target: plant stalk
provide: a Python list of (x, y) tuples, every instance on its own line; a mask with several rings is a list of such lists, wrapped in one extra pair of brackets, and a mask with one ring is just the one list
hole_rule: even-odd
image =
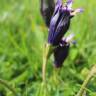
[(43, 56), (43, 60), (42, 71), (42, 76), (43, 82), (46, 82), (46, 68), (48, 59), (53, 51), (54, 48), (49, 44), (47, 43), (44, 48)]
[(96, 75), (96, 65), (94, 65), (89, 73), (87, 77), (83, 83), (79, 91), (76, 96), (83, 96), (83, 94), (85, 90), (85, 88), (94, 75), (95, 73)]
[(43, 57), (43, 61), (42, 72), (42, 76), (43, 82), (46, 82), (46, 68), (48, 57), (49, 49), (49, 45), (47, 43), (44, 48)]

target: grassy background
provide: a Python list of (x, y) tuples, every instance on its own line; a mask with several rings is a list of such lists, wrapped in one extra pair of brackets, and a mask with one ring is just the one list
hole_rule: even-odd
[[(41, 79), (42, 71), (42, 54), (43, 46), (47, 39), (47, 29), (41, 16), (39, 10), (39, 0), (0, 0), (0, 78), (4, 79), (4, 80), (8, 81), (9, 84), (15, 88), (16, 92), (20, 93), (23, 96), (43, 96), (45, 91), (47, 90), (42, 87), (42, 77)], [(47, 77), (48, 83), (47, 94), (44, 96), (74, 96), (78, 91), (79, 90), (82, 83), (88, 73), (90, 68), (96, 63), (96, 10), (96, 1), (94, 0), (74, 0), (74, 8), (81, 7), (85, 9), (84, 13), (77, 16), (73, 19), (71, 23), (72, 23), (70, 28), (69, 33), (74, 33), (76, 34), (77, 46), (72, 46), (70, 52), (69, 56), (65, 62), (64, 61), (64, 65), (60, 71), (60, 75), (56, 76), (53, 66), (53, 57), (50, 59), (48, 64), (47, 71)], [(96, 96), (96, 78), (94, 77), (90, 82), (87, 87), (87, 90), (88, 96)], [(13, 94), (7, 89), (2, 85), (0, 83), (0, 96), (13, 96)]]

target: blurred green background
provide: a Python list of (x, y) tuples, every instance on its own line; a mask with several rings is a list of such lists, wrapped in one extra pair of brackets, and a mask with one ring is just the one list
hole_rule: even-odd
[[(42, 18), (40, 14), (40, 0), (0, 0), (0, 78), (6, 80), (10, 85), (11, 86), (15, 88), (16, 92), (22, 94), (21, 96), (69, 96), (73, 96), (78, 92), (80, 88), (82, 83), (87, 75), (92, 65), (96, 64), (96, 1), (94, 0), (74, 0), (74, 3), (73, 8), (77, 8), (80, 7), (84, 8), (84, 13), (77, 16), (73, 18), (71, 24), (70, 29), (68, 34), (73, 33), (76, 35), (75, 38), (77, 42), (77, 45), (70, 48), (70, 53), (63, 66), (60, 71), (59, 75), (57, 76), (53, 75), (55, 74), (53, 64), (53, 57), (51, 57), (48, 63), (47, 70), (47, 83), (48, 87), (47, 90), (47, 94), (46, 94), (46, 90), (42, 86), (42, 56), (43, 46), (47, 40), (47, 33), (48, 35), (47, 29)], [(96, 96), (96, 78), (94, 77), (89, 83), (87, 87), (87, 95), (85, 96)], [(14, 96), (10, 91), (1, 84), (0, 85), (0, 96)], [(45, 93), (46, 95), (43, 94)]]

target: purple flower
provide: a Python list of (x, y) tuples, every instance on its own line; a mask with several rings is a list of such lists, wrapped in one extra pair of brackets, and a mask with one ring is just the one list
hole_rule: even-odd
[(54, 0), (41, 0), (41, 13), (48, 28), (49, 28), (48, 41), (48, 45), (51, 45), (52, 49), (52, 51), (50, 47), (51, 52), (50, 50), (51, 54), (53, 51), (54, 57), (54, 63), (55, 67), (59, 68), (59, 66), (60, 68), (67, 57), (69, 53), (70, 46), (71, 40), (73, 44), (74, 43), (76, 43), (72, 41), (72, 38), (75, 36), (72, 34), (66, 38), (63, 38), (64, 35), (68, 30), (70, 26), (70, 24), (72, 17), (73, 17), (77, 14), (75, 13), (79, 13), (83, 11), (84, 10), (80, 8), (73, 10), (75, 9), (72, 9), (73, 0), (67, 0), (67, 1), (63, 6), (62, 0), (57, 0), (56, 4), (55, 6)]
[(60, 46), (60, 44), (54, 51), (54, 64), (56, 68), (62, 67), (64, 60), (67, 58), (69, 51), (70, 44), (67, 44), (65, 41), (64, 44), (65, 42), (64, 46)]
[(53, 46), (57, 46), (61, 40), (63, 36), (67, 31), (69, 29), (70, 23), (71, 18), (77, 13), (82, 11), (82, 9), (78, 9), (74, 10), (71, 8), (72, 6), (73, 1), (71, 0), (67, 0), (66, 4), (63, 6), (62, 1), (63, 0), (57, 0), (57, 1), (53, 15), (50, 22), (49, 32), (48, 39), (48, 43), (52, 44)]
[(70, 43), (74, 40), (72, 40), (74, 36), (74, 34), (69, 35), (67, 38), (63, 38), (58, 47), (55, 48), (54, 53), (54, 64), (56, 68), (58, 68), (62, 67), (63, 63), (68, 56), (70, 47)]
[(41, 0), (41, 9), (40, 7), (41, 14), (44, 20), (47, 27), (49, 27), (51, 18), (53, 14), (55, 6), (54, 0)]

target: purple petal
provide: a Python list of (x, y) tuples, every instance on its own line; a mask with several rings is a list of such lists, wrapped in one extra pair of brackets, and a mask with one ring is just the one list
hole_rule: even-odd
[(59, 8), (60, 10), (60, 8), (62, 5), (62, 0), (57, 0), (54, 13), (54, 15)]
[(58, 3), (59, 6), (62, 5), (62, 0), (57, 0), (56, 6)]
[(73, 0), (67, 0), (67, 4), (69, 4), (73, 3)]
[(67, 0), (66, 4), (67, 2), (67, 6), (68, 10), (71, 10), (72, 8), (73, 0)]
[(63, 63), (68, 56), (69, 54), (70, 45), (66, 45), (68, 46), (58, 46), (54, 51), (54, 64), (56, 68), (58, 68), (62, 67)]

